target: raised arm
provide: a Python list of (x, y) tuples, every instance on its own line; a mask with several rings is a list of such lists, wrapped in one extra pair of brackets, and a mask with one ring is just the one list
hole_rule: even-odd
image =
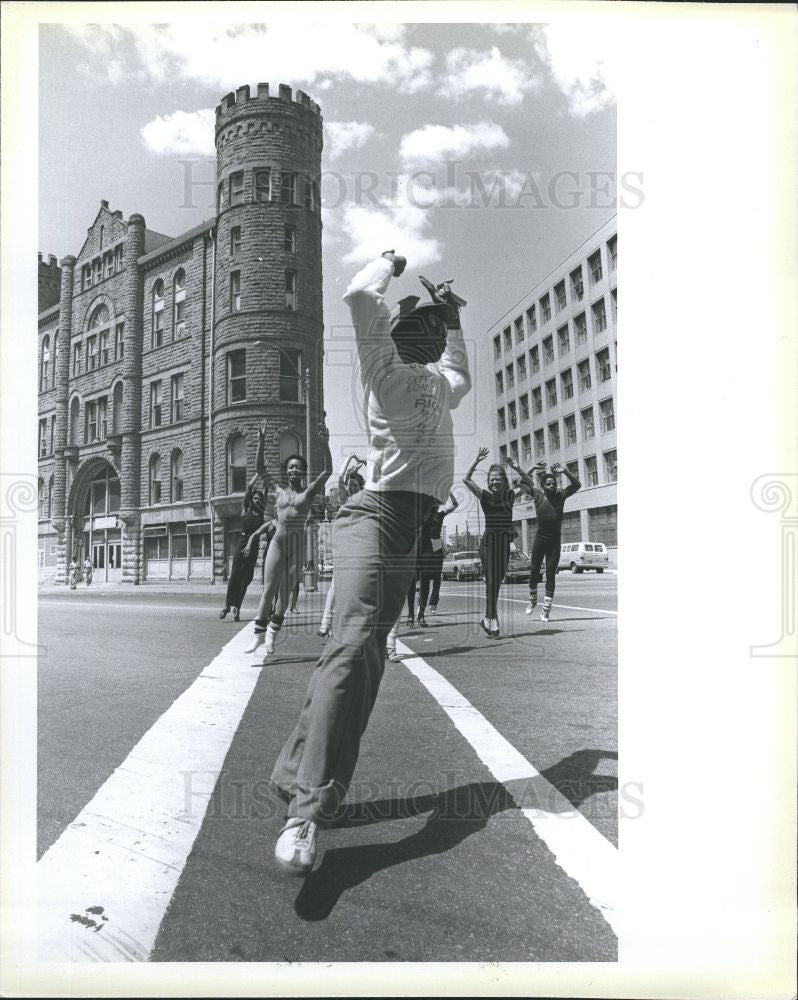
[(272, 478), (267, 468), (265, 460), (265, 447), (266, 421), (262, 421), (258, 431), (258, 447), (256, 457), (256, 475), (260, 477), (263, 481), (264, 492), (268, 491), (269, 487), (272, 482)]
[(471, 377), (463, 333), (459, 320), (459, 312), (451, 298), (452, 294), (447, 285), (439, 286), (439, 297), (451, 306), (453, 319), (452, 324), (447, 324), (447, 345), (437, 364), (438, 368), (447, 380), (450, 387), (450, 409), (456, 408), (460, 401), (471, 389)]
[(346, 478), (351, 465), (356, 462), (356, 455), (353, 453), (345, 459), (339, 471), (338, 478), (338, 489), (339, 501), (342, 505), (348, 498), (348, 494), (346, 486)]
[(569, 485), (564, 491), (564, 495), (568, 497), (576, 493), (581, 487), (581, 483), (578, 478), (571, 473), (568, 469), (560, 465), (560, 463), (555, 463), (552, 467), (552, 471), (555, 475), (559, 473), (563, 473), (569, 481)]
[(478, 452), (477, 456), (471, 465), (464, 478), (463, 483), (474, 496), (480, 499), (483, 491), (476, 483), (474, 483), (472, 477), (478, 464), (488, 456), (489, 452), (487, 448), (481, 447)]
[(404, 269), (405, 259), (389, 251), (364, 266), (352, 279), (343, 299), (349, 307), (353, 324), (364, 386), (378, 392), (381, 380), (400, 362), (390, 334), (390, 312), (384, 297), (392, 277), (400, 275)]
[(521, 484), (531, 493), (539, 489), (531, 474), (538, 469), (536, 465), (530, 472), (525, 472), (515, 460), (512, 456), (508, 456), (506, 460), (507, 466), (519, 477)]
[(309, 482), (306, 491), (306, 496), (311, 496), (318, 492), (326, 483), (332, 473), (332, 459), (329, 444), (329, 432), (326, 427), (326, 425), (322, 423), (318, 436), (322, 446), (323, 468), (319, 475)]
[(456, 498), (451, 491), (449, 494), (449, 502), (443, 510), (444, 517), (447, 516), (460, 506)]

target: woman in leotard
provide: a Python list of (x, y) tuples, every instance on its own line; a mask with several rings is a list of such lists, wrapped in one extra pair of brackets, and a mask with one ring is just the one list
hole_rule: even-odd
[[(302, 482), (307, 472), (306, 460), (300, 455), (289, 456), (284, 463), (285, 485), (275, 484), (275, 513), (277, 528), (266, 556), (264, 589), (260, 600), (253, 641), (245, 652), (253, 652), (264, 643), (266, 658), (273, 651), (276, 638), (281, 629), (292, 589), (302, 570), (305, 542), (305, 527), (311, 511), (311, 505), (317, 493), (322, 490), (331, 473), (332, 463), (329, 448), (329, 433), (324, 425), (319, 433), (324, 459), (324, 470), (303, 489)], [(274, 612), (268, 617), (275, 595), (277, 600)], [(264, 478), (269, 481), (268, 473), (264, 467)]]
[(510, 553), (510, 543), (513, 537), (512, 512), (515, 495), (511, 488), (505, 468), (500, 464), (490, 465), (488, 472), (488, 487), (485, 491), (475, 484), (471, 478), (477, 466), (489, 454), (488, 449), (482, 447), (463, 481), (466, 486), (478, 499), (485, 516), (485, 528), (480, 545), (480, 554), (486, 583), (486, 610), (481, 625), (489, 638), (497, 638), (500, 633), (497, 609), (497, 604), (500, 587), (506, 572)]
[[(365, 481), (359, 469), (366, 464), (365, 460), (359, 458), (353, 453), (346, 460), (341, 468), (338, 478), (338, 486), (339, 508), (344, 505), (349, 498), (364, 489)], [(328, 635), (332, 626), (335, 600), (334, 577), (330, 582), (323, 613), (317, 635), (322, 638)]]
[[(260, 482), (264, 472), (264, 430), (262, 426), (258, 432), (258, 447), (256, 461), (256, 472), (248, 484), (243, 500), (241, 514), (241, 524), (227, 588), (225, 606), (219, 613), (219, 618), (223, 620), (232, 609), (234, 621), (240, 621), (240, 610), (248, 587), (252, 581), (259, 550), (259, 544), (248, 545), (250, 539), (257, 531), (258, 540), (265, 523), (265, 492)], [(266, 526), (267, 539), (270, 529)]]

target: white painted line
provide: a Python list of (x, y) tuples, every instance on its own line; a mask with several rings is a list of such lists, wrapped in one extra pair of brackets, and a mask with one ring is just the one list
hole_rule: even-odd
[(615, 932), (619, 934), (619, 918), (616, 901), (618, 870), (618, 852), (578, 810), (478, 712), (458, 690), (403, 642), (397, 641), (399, 653), (410, 655), (401, 661), (436, 700), (496, 779), (506, 786), (508, 793), (554, 856), (556, 862), (579, 886)]
[[(612, 610), (553, 604), (553, 607), (571, 610), (576, 610), (599, 613), (617, 617), (618, 612)], [(527, 599), (510, 598), (499, 595), (499, 600), (506, 602), (520, 604), (525, 606), (529, 603)], [(455, 591), (441, 590), (441, 596), (470, 597), (475, 597), (474, 593), (468, 594), (462, 594)], [(542, 606), (542, 601), (539, 601), (538, 607)]]
[[(40, 601), (39, 608), (55, 605), (86, 608), (96, 608), (102, 610), (113, 608), (125, 610), (129, 612), (140, 609), (145, 610), (154, 610), (191, 611), (202, 612), (212, 617), (218, 617), (219, 607), (210, 605), (188, 605), (142, 604), (134, 602), (120, 603), (115, 603), (96, 601), (83, 601), (79, 599), (54, 599), (45, 601)], [(287, 616), (283, 627), (289, 627), (292, 623), (305, 624), (310, 621), (315, 621), (316, 609)], [(255, 614), (257, 610), (257, 604), (249, 609), (242, 609), (245, 614)], [(233, 623), (232, 615), (228, 615), (227, 624)]]
[(219, 772), (260, 674), (253, 657), (243, 654), (253, 634), (251, 625), (240, 630), (188, 688), (155, 723), (37, 864), (38, 900), (37, 946), (42, 961), (146, 961), (189, 853), (202, 824)]

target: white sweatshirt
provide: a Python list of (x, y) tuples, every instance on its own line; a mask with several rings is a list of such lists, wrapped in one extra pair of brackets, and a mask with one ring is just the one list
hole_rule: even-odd
[(354, 326), (362, 379), (367, 403), (367, 420), (370, 448), (365, 489), (372, 491), (408, 491), (446, 499), (453, 485), (455, 452), (451, 411), (470, 390), (471, 382), (462, 329), (449, 329), (447, 346), (439, 362), (424, 365), (403, 363), (397, 354), (390, 332), (390, 312), (383, 297), (393, 273), (393, 262), (381, 256), (367, 265), (352, 280), (343, 299), (350, 309)]

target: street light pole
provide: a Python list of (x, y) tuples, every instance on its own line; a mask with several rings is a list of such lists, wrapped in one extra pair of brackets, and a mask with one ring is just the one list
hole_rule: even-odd
[[(311, 424), (310, 393), (311, 377), (309, 367), (305, 369), (303, 382), (304, 388), (306, 424), (306, 447), (307, 479), (310, 480), (311, 472)], [(305, 562), (307, 568), (303, 578), (306, 592), (317, 590), (316, 574), (309, 569), (310, 565), (313, 561), (313, 530), (311, 524), (311, 516), (306, 524), (305, 547)]]

